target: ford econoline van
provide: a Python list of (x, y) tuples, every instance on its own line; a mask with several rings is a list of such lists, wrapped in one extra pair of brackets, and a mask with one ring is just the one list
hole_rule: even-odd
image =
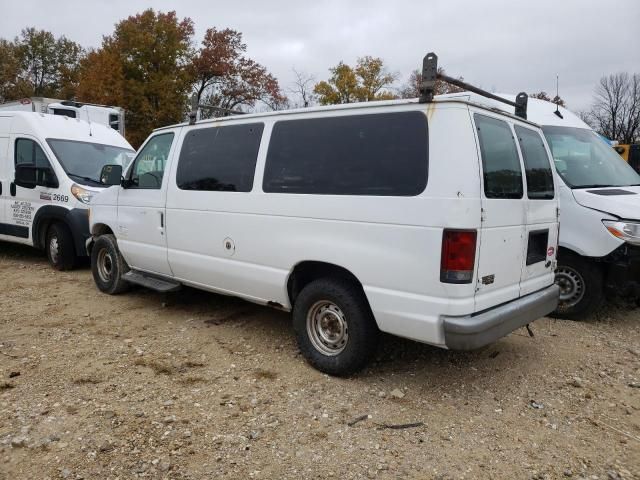
[[(528, 99), (527, 119), (541, 125), (554, 160), (561, 214), (558, 265), (556, 280), (560, 288), (560, 301), (555, 315), (562, 318), (582, 319), (602, 304), (606, 293), (640, 300), (640, 175), (607, 143), (583, 121), (569, 110), (544, 100)], [(484, 103), (494, 108), (505, 109), (505, 105), (468, 92), (442, 96), (442, 98), (460, 98)], [(512, 100), (514, 95), (499, 95)]]
[(102, 183), (114, 185), (93, 198), (90, 215), (92, 272), (98, 289), (109, 294), (120, 293), (133, 283), (166, 292), (186, 285), (292, 311), (297, 342), (308, 362), (327, 374), (346, 375), (363, 367), (374, 352), (380, 331), (450, 349), (471, 349), (484, 346), (556, 309), (559, 289), (554, 283), (558, 232), (558, 193), (547, 146), (539, 126), (518, 117), (463, 100), (429, 101), (401, 100), (322, 107), (220, 118), (156, 129), (148, 138), (127, 170), (116, 165), (104, 167)]
[(88, 210), (87, 206), (92, 196), (104, 188), (99, 181), (100, 172), (105, 164), (127, 165), (135, 152), (125, 139), (115, 130), (99, 124), (93, 124), (64, 116), (27, 112), (0, 111), (0, 240), (25, 244), (44, 249), (52, 266), (61, 270), (71, 269), (78, 258), (87, 255), (85, 244), (89, 234)]

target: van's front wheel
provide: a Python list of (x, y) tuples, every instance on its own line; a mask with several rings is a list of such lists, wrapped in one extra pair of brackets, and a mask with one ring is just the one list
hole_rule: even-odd
[(100, 236), (95, 243), (91, 252), (91, 263), (93, 278), (99, 290), (105, 293), (112, 294), (117, 294), (123, 292), (129, 287), (129, 283), (124, 280), (123, 276), (129, 269), (124, 259), (118, 249), (116, 240), (114, 235), (109, 234)]
[(563, 252), (559, 255), (555, 281), (560, 288), (560, 295), (559, 304), (553, 315), (559, 318), (578, 320), (584, 319), (590, 313), (599, 307), (604, 300), (603, 285), (603, 276), (602, 272), (595, 263), (575, 254), (567, 252)]
[(53, 223), (47, 230), (45, 249), (49, 263), (56, 269), (61, 271), (73, 269), (76, 266), (77, 260), (74, 242), (71, 232), (67, 226), (61, 223)]
[(344, 280), (327, 278), (313, 281), (304, 287), (296, 299), (293, 310), (293, 323), (299, 348), (309, 363), (320, 371), (333, 375), (342, 376), (349, 375), (363, 368), (375, 352), (378, 343), (379, 331), (365, 297), (360, 288), (352, 283)]

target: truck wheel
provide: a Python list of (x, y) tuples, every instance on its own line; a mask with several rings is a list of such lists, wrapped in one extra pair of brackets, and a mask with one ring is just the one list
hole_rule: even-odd
[(61, 271), (73, 269), (76, 265), (77, 261), (76, 252), (72, 234), (67, 226), (61, 223), (53, 223), (47, 230), (45, 249), (50, 264), (56, 269)]
[(345, 280), (326, 278), (313, 281), (303, 288), (295, 301), (293, 309), (293, 324), (298, 345), (303, 355), (309, 363), (317, 369), (330, 375), (345, 376), (356, 372), (366, 365), (376, 350), (379, 337), (379, 331), (363, 292), (358, 286)]
[(130, 270), (118, 249), (115, 235), (109, 234), (100, 236), (95, 243), (91, 252), (91, 264), (93, 277), (97, 287), (102, 292), (114, 295), (127, 290), (130, 284), (121, 277)]
[(604, 301), (603, 284), (603, 274), (601, 270), (595, 263), (573, 253), (563, 252), (559, 256), (555, 279), (556, 284), (560, 287), (560, 300), (557, 309), (553, 312), (553, 316), (566, 319), (581, 320), (600, 306)]

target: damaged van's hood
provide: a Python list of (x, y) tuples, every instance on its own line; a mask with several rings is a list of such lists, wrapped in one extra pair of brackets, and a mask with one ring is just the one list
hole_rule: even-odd
[(640, 186), (634, 186), (630, 187), (611, 187), (599, 188), (571, 189), (577, 203), (585, 207), (608, 213), (623, 219), (636, 220), (640, 220)]

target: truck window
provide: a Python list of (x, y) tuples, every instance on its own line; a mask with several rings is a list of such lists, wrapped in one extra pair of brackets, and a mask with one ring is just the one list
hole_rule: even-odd
[(17, 138), (15, 144), (15, 165), (30, 166), (36, 170), (36, 184), (39, 186), (52, 186), (57, 185), (57, 178), (46, 155), (40, 146), (33, 140), (22, 138)]
[(416, 196), (426, 188), (428, 172), (428, 132), (426, 116), (420, 112), (391, 113), (280, 121), (274, 125), (266, 161), (263, 185), (264, 192), (345, 195), (396, 196)]
[(157, 135), (151, 138), (137, 156), (134, 161), (135, 162), (131, 170), (130, 183), (130, 188), (157, 189), (161, 187), (166, 164), (174, 136), (174, 132)]
[(527, 182), (527, 194), (529, 199), (550, 199), (554, 198), (554, 190), (553, 179), (550, 161), (540, 134), (530, 129), (519, 126), (515, 126), (515, 131), (519, 142), (523, 157)]
[(262, 123), (232, 125), (191, 130), (185, 137), (180, 155), (176, 177), (177, 187), (183, 190), (248, 192), (252, 190), (257, 157), (264, 127)]
[(484, 193), (487, 198), (516, 199), (523, 197), (522, 172), (516, 145), (510, 127), (506, 122), (475, 113), (474, 117), (478, 134), (482, 159), (484, 184)]
[(53, 110), (53, 114), (56, 115), (61, 116), (65, 116), (71, 118), (76, 118), (76, 111), (67, 109), (54, 108)]
[(117, 114), (109, 114), (109, 126), (115, 130), (119, 131), (119, 125), (120, 127), (119, 119), (119, 115)]

